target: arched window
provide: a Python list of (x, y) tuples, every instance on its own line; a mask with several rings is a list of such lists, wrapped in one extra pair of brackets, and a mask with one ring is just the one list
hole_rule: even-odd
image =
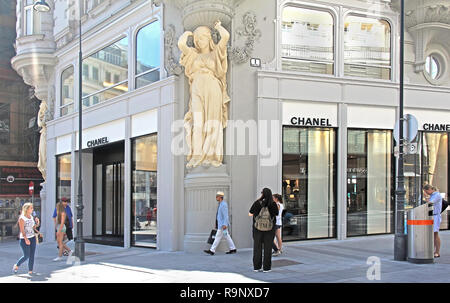
[(140, 29), (137, 34), (136, 39), (136, 66), (135, 85), (136, 89), (157, 81), (160, 79), (160, 36), (161, 30), (160, 25), (160, 21), (156, 20)]
[(334, 19), (331, 13), (320, 10), (290, 6), (285, 6), (282, 13), (281, 36), (281, 47), (282, 69), (295, 71), (325, 74), (334, 74)]
[(128, 92), (128, 37), (124, 37), (105, 47), (93, 54), (83, 60), (82, 71), (82, 103), (83, 107), (88, 107), (100, 103), (118, 96), (124, 93)]
[(344, 31), (344, 74), (348, 76), (390, 80), (391, 76), (392, 63), (391, 56), (391, 26), (386, 20), (354, 15), (350, 15), (345, 18)]
[(63, 116), (74, 112), (74, 68), (75, 67), (71, 66), (64, 70), (61, 75), (61, 92), (60, 115)]

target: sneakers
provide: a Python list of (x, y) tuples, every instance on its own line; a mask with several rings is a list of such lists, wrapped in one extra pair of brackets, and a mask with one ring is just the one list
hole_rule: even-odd
[(268, 270), (263, 270), (264, 273), (268, 273), (272, 271), (270, 269)]
[(261, 267), (260, 269), (254, 269), (254, 272), (262, 272), (262, 271)]
[(281, 251), (279, 250), (274, 252), (273, 251), (272, 256), (274, 256), (275, 257), (281, 255)]
[(210, 250), (204, 250), (205, 253), (212, 255), (216, 254)]
[(58, 257), (60, 256), (56, 257), (56, 258), (52, 260), (56, 262), (57, 261), (63, 260), (62, 259), (62, 257)]
[(18, 270), (18, 267), (15, 263), (13, 266), (12, 272), (15, 274), (17, 274)]
[(233, 249), (225, 253), (228, 254), (233, 254), (237, 252), (237, 250), (235, 249)]

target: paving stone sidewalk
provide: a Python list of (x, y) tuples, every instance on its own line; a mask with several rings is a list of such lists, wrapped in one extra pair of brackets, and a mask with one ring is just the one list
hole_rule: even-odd
[[(17, 242), (0, 242), (0, 283), (17, 283), (44, 282), (59, 283), (63, 282), (84, 283), (110, 282), (133, 283), (249, 283), (267, 282), (286, 283), (371, 283), (446, 282), (450, 282), (450, 231), (440, 232), (442, 242), (441, 257), (436, 259), (434, 264), (415, 264), (393, 260), (393, 251), (394, 235), (388, 235), (352, 238), (344, 241), (330, 240), (322, 240), (284, 243), (284, 253), (274, 258), (271, 273), (253, 272), (252, 263), (252, 249), (238, 249), (237, 254), (227, 255), (223, 252), (218, 252), (213, 256), (202, 253), (166, 252), (143, 248), (124, 248), (90, 244), (86, 244), (86, 260), (80, 264), (67, 259), (57, 262), (51, 261), (56, 255), (56, 243), (52, 242), (40, 244), (37, 249), (35, 264), (36, 275), (27, 277), (27, 263), (22, 265), (17, 275), (12, 274), (12, 266), (22, 254)], [(370, 262), (379, 260), (379, 277), (375, 273), (376, 263)], [(368, 272), (370, 277), (380, 278), (380, 280), (368, 280)], [(73, 242), (69, 244), (73, 250)]]

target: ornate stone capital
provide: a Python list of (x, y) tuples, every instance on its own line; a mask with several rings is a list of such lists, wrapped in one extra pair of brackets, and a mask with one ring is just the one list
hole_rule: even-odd
[(13, 67), (23, 79), (26, 84), (34, 87), (36, 97), (41, 100), (47, 100), (48, 96), (49, 86), (52, 82), (53, 73), (57, 60), (52, 54), (34, 53), (35, 54), (30, 53), (14, 57), (11, 62)]
[(230, 24), (234, 13), (235, 0), (174, 0), (175, 5), (182, 11), (183, 25), (186, 30), (192, 30), (201, 25), (212, 24), (217, 20), (221, 20), (223, 26), (227, 28)]

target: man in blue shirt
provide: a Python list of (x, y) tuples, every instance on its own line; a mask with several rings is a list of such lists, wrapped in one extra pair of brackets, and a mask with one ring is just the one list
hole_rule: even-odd
[[(61, 197), (61, 202), (63, 205), (65, 209), (66, 215), (66, 233), (68, 240), (69, 241), (73, 239), (73, 235), (72, 231), (73, 225), (73, 215), (70, 207), (68, 204), (68, 199), (64, 197), (62, 199)], [(53, 215), (53, 219), (55, 223), (55, 229), (56, 227), (56, 219), (57, 215), (56, 206)]]
[(226, 201), (223, 201), (224, 193), (219, 191), (216, 195), (216, 201), (219, 202), (216, 218), (216, 227), (217, 231), (214, 242), (209, 250), (204, 250), (204, 252), (211, 255), (215, 255), (215, 251), (221, 240), (223, 236), (226, 238), (228, 245), (230, 249), (226, 254), (231, 254), (236, 253), (236, 248), (230, 235), (228, 231), (229, 222), (228, 213), (228, 207)]

